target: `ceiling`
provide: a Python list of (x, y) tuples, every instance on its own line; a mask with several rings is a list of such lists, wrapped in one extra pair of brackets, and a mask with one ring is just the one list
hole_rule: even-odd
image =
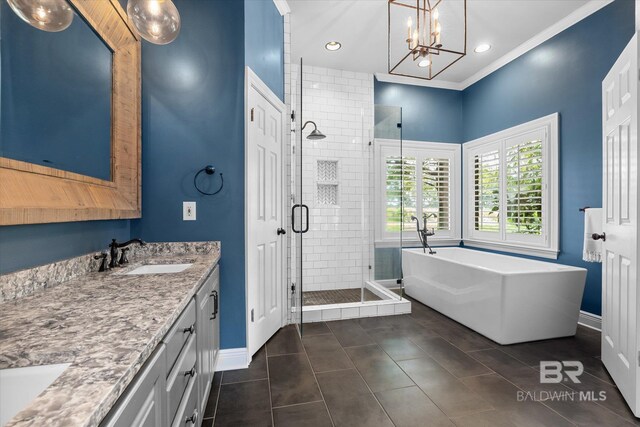
[[(305, 64), (347, 70), (371, 73), (388, 73), (387, 26), (387, 0), (288, 0), (291, 11), (291, 29), (292, 61), (296, 62), (302, 56)], [(467, 55), (432, 81), (460, 85), (490, 68), (505, 62), (506, 57), (514, 57), (514, 49), (545, 32), (549, 32), (563, 24), (598, 9), (610, 1), (604, 0), (468, 0), (467, 5), (468, 20)], [(334, 52), (327, 51), (324, 46), (327, 42), (336, 40), (342, 43), (342, 49)], [(474, 53), (473, 49), (480, 43), (488, 43), (493, 47), (483, 54)], [(461, 2), (461, 0), (443, 0), (451, 2)]]

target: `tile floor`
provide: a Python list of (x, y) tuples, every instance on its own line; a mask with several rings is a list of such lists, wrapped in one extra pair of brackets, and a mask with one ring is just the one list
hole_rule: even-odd
[[(203, 426), (368, 426), (573, 426), (618, 426), (640, 424), (632, 415), (598, 358), (600, 351), (600, 336), (598, 332), (580, 326), (576, 337), (505, 346), (501, 346), (414, 301), (412, 315), (367, 318), (308, 324), (302, 341), (292, 326), (283, 328), (257, 353), (249, 369), (217, 373)], [(586, 371), (580, 377), (581, 383), (540, 384), (538, 369), (540, 360), (580, 360)], [(547, 395), (554, 393), (555, 400), (518, 402), (518, 391)], [(579, 401), (577, 392), (590, 392), (606, 392), (606, 401)]]

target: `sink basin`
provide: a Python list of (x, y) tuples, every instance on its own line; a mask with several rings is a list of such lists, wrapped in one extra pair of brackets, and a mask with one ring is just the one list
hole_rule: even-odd
[(157, 274), (179, 273), (183, 271), (190, 267), (193, 264), (158, 264), (156, 265), (145, 265), (135, 268), (135, 269), (123, 274), (132, 275)]
[(20, 368), (4, 369), (0, 371), (0, 426), (4, 425), (48, 387), (71, 365), (69, 364), (55, 364)]

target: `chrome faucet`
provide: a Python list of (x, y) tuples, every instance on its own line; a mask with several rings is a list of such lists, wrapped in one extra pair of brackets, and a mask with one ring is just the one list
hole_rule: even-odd
[(111, 260), (110, 259), (109, 268), (115, 268), (116, 266), (125, 264), (129, 262), (126, 256), (125, 250), (123, 250), (123, 254), (119, 262), (118, 259), (118, 248), (125, 248), (133, 243), (139, 243), (142, 247), (146, 243), (140, 239), (136, 238), (123, 243), (118, 243), (115, 238), (111, 240), (113, 241), (109, 244)]
[(413, 216), (412, 215), (411, 220), (415, 221), (418, 235), (423, 248), (423, 252), (426, 253), (426, 249), (428, 248), (431, 255), (436, 254), (429, 245), (427, 239), (430, 236), (436, 235), (433, 227), (431, 230), (427, 229), (427, 219), (433, 217), (437, 217), (437, 214), (433, 213), (428, 214), (424, 213), (423, 216), (423, 227), (421, 230), (419, 221), (417, 217)]

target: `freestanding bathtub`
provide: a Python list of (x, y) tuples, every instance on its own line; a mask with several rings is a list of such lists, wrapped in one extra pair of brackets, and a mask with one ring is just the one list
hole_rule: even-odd
[(461, 248), (437, 248), (434, 255), (424, 254), (422, 249), (406, 249), (402, 251), (402, 265), (406, 294), (500, 344), (507, 344), (569, 336), (575, 335), (587, 269)]

